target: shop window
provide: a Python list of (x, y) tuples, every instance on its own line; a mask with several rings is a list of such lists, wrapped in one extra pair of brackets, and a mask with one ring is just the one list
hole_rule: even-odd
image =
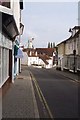
[(1, 57), (2, 59), (1, 55), (2, 57), (2, 48), (0, 46), (0, 85), (1, 87), (2, 79), (2, 62)]
[(4, 84), (4, 82), (8, 79), (9, 75), (9, 50), (4, 48), (2, 48), (2, 84)]

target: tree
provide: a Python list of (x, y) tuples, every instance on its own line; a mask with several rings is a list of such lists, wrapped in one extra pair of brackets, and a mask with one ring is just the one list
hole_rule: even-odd
[(50, 48), (50, 41), (48, 44), (48, 48)]
[(55, 42), (53, 42), (53, 49), (55, 46)]
[(51, 42), (51, 49), (53, 47)]

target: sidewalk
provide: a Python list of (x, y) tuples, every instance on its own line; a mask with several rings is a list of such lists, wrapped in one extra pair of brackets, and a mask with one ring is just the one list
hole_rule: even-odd
[(56, 67), (55, 67), (52, 69), (56, 71), (54, 72), (58, 72), (57, 73), (62, 75), (74, 81), (79, 82), (80, 82), (80, 76), (76, 74), (72, 73), (68, 71), (62, 71), (56, 70)]
[(4, 97), (2, 101), (3, 102), (2, 107), (2, 114), (3, 118), (39, 118), (39, 114), (36, 101), (34, 93), (34, 91), (32, 83), (29, 72), (26, 68), (28, 66), (22, 66), (22, 71), (19, 76), (18, 75), (14, 83), (15, 84), (12, 84), (10, 88)]

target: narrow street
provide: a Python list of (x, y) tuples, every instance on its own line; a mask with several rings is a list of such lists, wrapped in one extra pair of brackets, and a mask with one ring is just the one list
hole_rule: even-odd
[(77, 82), (71, 81), (72, 80), (65, 77), (62, 75), (58, 74), (56, 70), (52, 69), (46, 69), (42, 68), (44, 69), (39, 68), (29, 67), (27, 68), (34, 76), (34, 77), (36, 80), (46, 101), (48, 106), (49, 106), (50, 111), (53, 116), (53, 118), (76, 118), (80, 117), (78, 115), (78, 86), (79, 84)]
[(59, 119), (60, 118), (65, 120), (65, 118), (76, 119), (80, 119), (80, 1), (70, 2), (66, 2), (64, 1), (60, 2), (44, 1), (46, 0), (40, 1), (32, 1), (28, 2), (27, 0), (0, 0), (0, 16), (1, 20), (0, 25), (0, 119), (5, 120), (12, 119), (16, 120), (31, 119), (31, 118), (36, 119), (43, 119), (47, 118), (53, 120)]

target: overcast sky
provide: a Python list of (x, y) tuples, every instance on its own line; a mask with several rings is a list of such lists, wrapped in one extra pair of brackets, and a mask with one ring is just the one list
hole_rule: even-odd
[(25, 2), (24, 5), (24, 10), (22, 12), (22, 21), (25, 27), (24, 26), (24, 31), (22, 39), (22, 43), (25, 44), (27, 44), (28, 39), (31, 39), (29, 38), (34, 37), (34, 39), (33, 43), (34, 47), (46, 47), (48, 46), (48, 42), (55, 42), (57, 44), (62, 41), (66, 39), (70, 36), (70, 33), (68, 32), (69, 28), (71, 28), (78, 24), (78, 2)]

